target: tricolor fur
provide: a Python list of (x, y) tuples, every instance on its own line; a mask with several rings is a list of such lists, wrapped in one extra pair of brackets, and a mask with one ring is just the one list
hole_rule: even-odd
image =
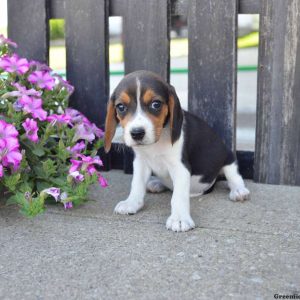
[(173, 190), (171, 202), (171, 214), (166, 223), (167, 228), (176, 231), (186, 231), (196, 227), (190, 215), (190, 196), (200, 196), (212, 187), (221, 172), (226, 176), (230, 190), (230, 199), (234, 201), (242, 201), (248, 198), (249, 192), (245, 186), (242, 178), (239, 173), (234, 154), (228, 150), (222, 141), (205, 122), (188, 112), (181, 109), (180, 103), (174, 88), (165, 82), (156, 74), (146, 71), (137, 71), (124, 77), (113, 93), (108, 103), (105, 137), (105, 150), (109, 152), (118, 122), (123, 127), (125, 144), (133, 149), (135, 154), (133, 179), (130, 193), (127, 199), (118, 203), (115, 209), (115, 213), (126, 214), (134, 214), (143, 207), (146, 190), (153, 192), (160, 192), (166, 189)]

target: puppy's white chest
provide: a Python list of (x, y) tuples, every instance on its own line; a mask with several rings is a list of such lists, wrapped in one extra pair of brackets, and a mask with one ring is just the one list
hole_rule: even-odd
[(166, 158), (163, 156), (153, 155), (155, 156), (146, 157), (145, 159), (148, 165), (156, 176), (163, 178), (169, 177), (169, 173), (166, 161)]
[(152, 171), (162, 182), (166, 186), (170, 189), (173, 189), (173, 186), (171, 178), (170, 173), (169, 173), (174, 163), (174, 159), (180, 162), (177, 157), (175, 159), (173, 154), (174, 149), (169, 145), (162, 147), (158, 147), (161, 145), (155, 145), (147, 147), (140, 149), (135, 154), (139, 155), (140, 159), (144, 161)]
[(174, 167), (182, 164), (181, 159), (181, 155), (183, 143), (183, 134), (179, 139), (174, 145), (171, 144), (170, 137), (169, 129), (164, 129), (161, 135), (160, 139), (157, 143), (143, 147), (134, 149), (136, 154), (145, 162), (156, 176), (161, 179), (164, 184), (172, 190), (173, 186), (170, 173)]

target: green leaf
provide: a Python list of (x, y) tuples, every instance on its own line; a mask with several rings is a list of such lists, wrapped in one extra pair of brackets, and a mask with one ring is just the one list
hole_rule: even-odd
[(56, 171), (56, 165), (54, 161), (50, 159), (46, 159), (48, 160), (42, 162), (42, 167), (44, 172), (47, 177), (49, 177), (56, 173), (57, 169)]
[(28, 192), (30, 192), (31, 194), (33, 187), (33, 182), (29, 181), (27, 181), (21, 184), (20, 185), (18, 188), (19, 191), (23, 193)]
[(36, 186), (39, 193), (40, 192), (45, 189), (49, 188), (50, 185), (51, 184), (45, 181), (39, 180), (36, 182)]
[(104, 146), (104, 140), (102, 139), (98, 139), (96, 142), (94, 147), (98, 150), (99, 149)]
[(65, 145), (62, 139), (60, 139), (59, 142), (58, 146), (59, 144), (59, 150), (64, 150), (65, 149)]
[(47, 178), (47, 177), (44, 171), (42, 166), (40, 165), (36, 166), (34, 166), (33, 169), (35, 173), (37, 176), (37, 177), (42, 178), (48, 179)]
[(38, 144), (36, 145), (31, 149), (33, 154), (37, 155), (38, 157), (42, 157), (45, 153), (44, 149), (39, 145)]
[[(21, 144), (23, 149), (25, 150), (25, 152), (27, 164), (31, 165), (31, 164), (35, 165), (35, 164), (40, 161), (39, 160), (37, 156), (33, 154), (31, 150), (26, 143), (22, 142)], [(22, 159), (22, 163), (23, 161), (25, 159)]]
[(49, 178), (48, 180), (54, 184), (54, 186), (59, 187), (64, 187), (67, 183), (67, 181), (66, 177), (59, 177), (55, 178)]
[(24, 196), (24, 193), (18, 192), (17, 193), (8, 198), (6, 202), (7, 205), (17, 204), (22, 205), (26, 200)]
[(66, 132), (67, 139), (70, 144), (73, 139), (75, 132), (75, 128), (70, 128), (72, 129), (68, 129)]
[(10, 191), (14, 192), (16, 190), (17, 186), (18, 183), (21, 177), (21, 174), (19, 173), (14, 173), (16, 174), (12, 174), (8, 176), (5, 176), (4, 179), (4, 184)]
[(24, 215), (28, 217), (33, 217), (40, 213), (41, 213), (45, 210), (44, 205), (44, 198), (39, 195), (38, 197), (27, 199), (25, 198), (25, 194), (23, 193), (18, 192), (7, 200), (7, 204), (9, 205), (14, 204), (18, 204), (20, 207), (20, 212)]
[(61, 161), (65, 162), (70, 156), (70, 154), (66, 149), (66, 147), (62, 139), (60, 139), (58, 145), (58, 157)]
[(74, 205), (78, 205), (83, 203), (87, 201), (89, 183), (88, 183), (84, 181), (75, 185), (66, 186), (62, 189), (68, 194), (68, 199), (70, 199)]
[(21, 203), (21, 207), (20, 212), (24, 215), (31, 218), (43, 212), (44, 212), (45, 208), (44, 205), (44, 201), (43, 197), (37, 196), (39, 197), (34, 198), (33, 197), (31, 201), (27, 201), (24, 197), (25, 201)]

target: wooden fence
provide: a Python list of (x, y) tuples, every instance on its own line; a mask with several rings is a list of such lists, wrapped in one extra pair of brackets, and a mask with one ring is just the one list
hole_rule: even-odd
[[(298, 0), (164, 0), (8, 0), (8, 35), (19, 44), (18, 53), (33, 59), (48, 62), (49, 50), (49, 18), (64, 18), (66, 23), (67, 77), (77, 89), (71, 100), (71, 105), (79, 109), (100, 126), (104, 123), (106, 104), (109, 96), (108, 25), (109, 16), (123, 16), (125, 73), (140, 69), (147, 69), (157, 72), (168, 81), (170, 70), (170, 20), (172, 15), (185, 15), (188, 20), (189, 48), (189, 64), (188, 83), (189, 95), (188, 106), (190, 111), (203, 118), (222, 136), (229, 147), (235, 150), (236, 112), (237, 54), (236, 43), (238, 14), (260, 14), (260, 36), (258, 74), (256, 143), (255, 152), (237, 152), (238, 158), (243, 175), (264, 183), (300, 185), (300, 4)], [(130, 172), (132, 167), (132, 156), (128, 150), (125, 154), (114, 151), (105, 158), (107, 168), (124, 168), (126, 172)]]

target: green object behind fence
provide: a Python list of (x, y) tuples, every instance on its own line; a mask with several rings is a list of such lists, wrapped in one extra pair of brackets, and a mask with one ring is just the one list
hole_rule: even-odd
[[(238, 71), (241, 72), (246, 72), (257, 71), (257, 66), (255, 65), (247, 65), (243, 66), (238, 66)], [(188, 74), (188, 68), (173, 68), (175, 69), (171, 69), (170, 73), (173, 74)], [(124, 71), (122, 70), (114, 70), (110, 71), (110, 73), (111, 76), (120, 76), (124, 75)], [(55, 72), (57, 73), (61, 76), (66, 77), (66, 75), (65, 71), (59, 71)]]

